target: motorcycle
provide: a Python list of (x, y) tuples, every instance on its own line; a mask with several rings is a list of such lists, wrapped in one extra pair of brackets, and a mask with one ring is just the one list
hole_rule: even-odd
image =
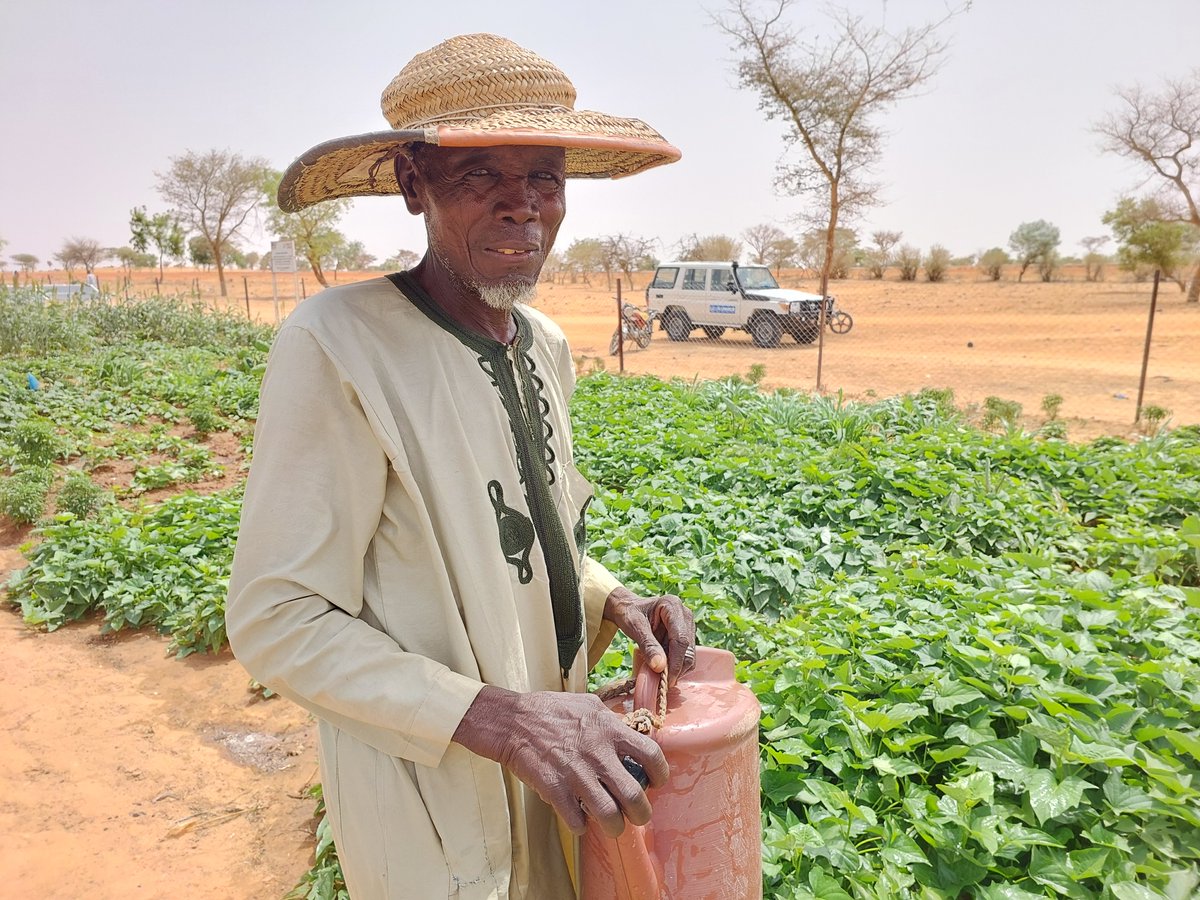
[(633, 341), (641, 349), (648, 347), (652, 338), (652, 321), (643, 310), (633, 304), (623, 303), (622, 307), (621, 324), (619, 329), (615, 329), (611, 339), (609, 349), (610, 355), (616, 355), (620, 348), (621, 341)]

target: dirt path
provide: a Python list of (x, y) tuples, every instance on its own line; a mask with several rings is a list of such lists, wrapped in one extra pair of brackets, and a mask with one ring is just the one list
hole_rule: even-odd
[[(247, 689), (249, 676), (229, 654), (178, 661), (166, 655), (167, 640), (149, 632), (102, 636), (96, 621), (80, 623), (50, 634), (33, 632), (7, 604), (0, 614), (0, 768), (0, 896), (16, 898), (153, 898), (198, 895), (226, 898), (280, 898), (310, 864), (313, 801), (302, 792), (316, 778), (315, 730), (307, 715), (285, 700), (258, 701)], [(11, 551), (0, 557), (3, 573), (17, 563)]]

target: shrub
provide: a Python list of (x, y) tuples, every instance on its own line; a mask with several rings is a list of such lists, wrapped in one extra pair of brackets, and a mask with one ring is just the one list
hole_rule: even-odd
[(936, 244), (931, 247), (925, 262), (926, 276), (929, 282), (942, 282), (950, 263), (951, 255), (949, 250), (940, 244)]
[(19, 472), (0, 482), (0, 512), (8, 516), (20, 524), (31, 524), (37, 521), (44, 513), (52, 477), (51, 471), (47, 468), (31, 468)]
[(921, 258), (920, 251), (910, 245), (903, 245), (896, 251), (896, 263), (900, 270), (901, 281), (915, 281), (921, 265)]
[(95, 484), (87, 474), (82, 472), (72, 472), (67, 477), (56, 499), (56, 508), (58, 512), (68, 512), (81, 519), (85, 519), (92, 515), (101, 505), (105, 497), (105, 492), (99, 485)]
[(1064, 399), (1060, 394), (1048, 394), (1043, 396), (1041, 403), (1041, 407), (1046, 416), (1048, 421), (1056, 420)]
[(978, 265), (979, 269), (992, 281), (1000, 280), (1003, 267), (1011, 261), (1008, 253), (1001, 248), (996, 247), (988, 250), (981, 256)]

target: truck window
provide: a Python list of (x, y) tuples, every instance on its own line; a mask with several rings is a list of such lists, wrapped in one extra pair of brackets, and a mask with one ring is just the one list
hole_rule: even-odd
[(711, 285), (710, 290), (715, 291), (728, 291), (730, 286), (734, 284), (732, 269), (713, 269), (711, 276)]
[(705, 290), (706, 269), (701, 268), (690, 268), (684, 270), (683, 290), (696, 290), (701, 291)]
[(657, 289), (668, 289), (674, 287), (679, 271), (677, 267), (662, 267), (657, 270), (650, 287)]

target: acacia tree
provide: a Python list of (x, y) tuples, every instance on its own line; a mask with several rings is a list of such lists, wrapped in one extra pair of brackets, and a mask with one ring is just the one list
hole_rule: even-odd
[(345, 236), (334, 227), (350, 208), (352, 201), (348, 198), (328, 200), (295, 212), (284, 212), (273, 202), (283, 173), (274, 169), (265, 173), (263, 188), (268, 201), (267, 226), (280, 239), (294, 241), (297, 253), (307, 260), (317, 281), (324, 287), (329, 286), (323, 268), (329, 264), (336, 269), (342, 268), (339, 253), (346, 245)]
[(700, 236), (695, 232), (680, 239), (678, 246), (679, 259), (683, 261), (703, 260), (720, 261), (730, 261), (739, 259), (742, 243), (732, 236), (721, 234), (715, 234)]
[(109, 251), (101, 245), (99, 241), (89, 238), (72, 237), (64, 242), (61, 249), (55, 256), (61, 263), (68, 275), (76, 265), (82, 265), (87, 273), (92, 273), (98, 263), (109, 255)]
[(761, 265), (766, 263), (770, 254), (772, 245), (786, 237), (785, 233), (774, 224), (764, 223), (747, 228), (742, 234), (743, 239), (752, 252), (751, 262)]
[(1104, 244), (1109, 243), (1109, 238), (1102, 236), (1093, 236), (1081, 239), (1080, 243), (1086, 252), (1083, 259), (1085, 266), (1085, 279), (1089, 282), (1096, 282), (1103, 279), (1103, 265), (1106, 260), (1104, 255), (1100, 251)]
[(186, 236), (177, 218), (165, 212), (150, 216), (144, 207), (136, 207), (131, 212), (130, 220), (131, 242), (133, 248), (145, 254), (152, 245), (158, 252), (158, 263), (161, 281), (163, 277), (163, 256), (180, 257), (184, 254)]
[(814, 229), (802, 235), (799, 246), (798, 258), (804, 267), (815, 272), (822, 272), (822, 266), (826, 264), (826, 280), (839, 280), (847, 278), (858, 248), (857, 234), (851, 229), (842, 227), (836, 230), (833, 252), (830, 256), (827, 245), (827, 237), (823, 229)]
[(625, 275), (632, 289), (632, 272), (647, 268), (654, 268), (652, 252), (656, 244), (656, 240), (623, 233), (601, 237), (606, 274), (619, 270)]
[[(952, 10), (943, 19), (893, 35), (843, 10), (831, 11), (832, 35), (805, 41), (781, 20), (792, 0), (777, 0), (769, 12), (759, 13), (751, 0), (733, 0), (727, 15), (717, 23), (732, 38), (741, 58), (736, 70), (740, 84), (758, 95), (760, 108), (768, 119), (778, 119), (786, 125), (785, 145), (788, 150), (779, 165), (778, 184), (790, 194), (811, 194), (821, 198), (821, 211), (812, 218), (825, 227), (825, 251), (820, 280), (821, 294), (827, 294), (839, 221), (880, 203), (879, 186), (869, 177), (883, 150), (884, 132), (876, 119), (884, 112), (913, 94), (937, 72), (948, 45), (939, 36), (939, 28), (956, 13)], [(824, 327), (819, 328), (817, 386), (820, 390)]]
[(1044, 219), (1020, 224), (1009, 237), (1009, 247), (1013, 250), (1014, 260), (1020, 267), (1018, 281), (1022, 280), (1024, 274), (1031, 264), (1038, 263), (1041, 270), (1056, 257), (1057, 248), (1060, 242), (1060, 232), (1058, 228)]
[(40, 261), (37, 256), (30, 254), (23, 253), (13, 255), (11, 258), (13, 262), (17, 263), (23, 273), (28, 277), (36, 269)]
[(1114, 209), (1105, 213), (1101, 220), (1112, 229), (1118, 243), (1117, 259), (1120, 267), (1137, 275), (1148, 269), (1160, 269), (1164, 276), (1174, 281), (1182, 291), (1187, 290), (1188, 270), (1196, 259), (1200, 248), (1200, 231), (1186, 223), (1172, 220), (1165, 216), (1157, 200), (1153, 198), (1122, 198)]
[(382, 261), (377, 267), (387, 271), (393, 271), (406, 270), (411, 268), (419, 262), (421, 258), (420, 254), (407, 249), (400, 249), (396, 253)]
[(765, 263), (775, 271), (776, 278), (778, 278), (782, 268), (793, 266), (800, 252), (800, 247), (797, 241), (790, 237), (784, 236), (772, 242), (767, 249)]
[(605, 252), (602, 240), (597, 238), (575, 239), (567, 248), (564, 255), (566, 267), (573, 284), (577, 278), (582, 278), (584, 284), (590, 286), (590, 274), (605, 269)]
[(872, 279), (883, 279), (887, 267), (891, 264), (893, 257), (893, 248), (898, 244), (902, 237), (902, 232), (898, 231), (876, 230), (871, 235), (874, 246), (866, 251), (866, 260)]
[(207, 243), (209, 255), (217, 268), (222, 298), (228, 295), (224, 273), (224, 260), (250, 215), (262, 199), (266, 161), (260, 158), (246, 158), (226, 150), (211, 150), (204, 153), (189, 151), (180, 157), (171, 157), (169, 170), (156, 174), (158, 191), (183, 221)]
[[(1147, 91), (1139, 85), (1118, 90), (1119, 108), (1094, 126), (1101, 138), (1103, 150), (1143, 163), (1146, 174), (1143, 184), (1154, 183), (1157, 188), (1155, 198), (1162, 212), (1163, 221), (1183, 223), (1200, 232), (1200, 80), (1200, 68), (1195, 68), (1187, 78), (1165, 81), (1158, 92)], [(1193, 260), (1194, 267), (1186, 299), (1188, 303), (1200, 303), (1200, 260)]]

